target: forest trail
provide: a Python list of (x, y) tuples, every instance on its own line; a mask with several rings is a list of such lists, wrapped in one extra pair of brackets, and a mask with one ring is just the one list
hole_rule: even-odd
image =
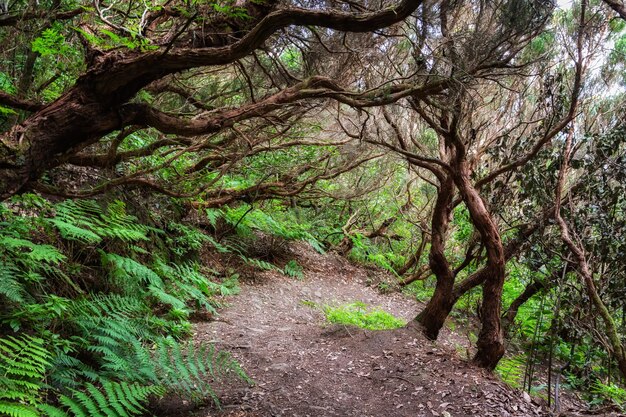
[[(217, 321), (198, 323), (193, 331), (197, 343), (216, 343), (219, 348), (230, 351), (240, 362), (256, 385), (230, 384), (221, 394), (222, 412), (213, 409), (195, 410), (194, 416), (262, 417), (269, 416), (399, 416), (524, 416), (547, 415), (545, 409), (520, 392), (510, 388), (488, 373), (468, 364), (455, 349), (463, 339), (446, 329), (437, 343), (429, 341), (413, 328), (379, 331), (370, 331), (325, 323), (320, 309), (312, 307), (310, 301), (320, 305), (333, 305), (361, 301), (389, 312), (409, 322), (420, 308), (414, 300), (397, 293), (385, 295), (366, 285), (368, 271), (354, 266), (335, 254), (320, 255), (307, 245), (299, 243), (289, 248), (304, 268), (305, 278), (299, 281), (276, 272), (262, 272), (253, 283), (243, 284), (239, 295), (229, 299), (229, 306), (222, 310)], [(190, 410), (178, 410), (168, 415), (190, 415)]]

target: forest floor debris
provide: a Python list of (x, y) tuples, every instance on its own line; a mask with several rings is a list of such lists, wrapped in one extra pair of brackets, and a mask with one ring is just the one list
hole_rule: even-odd
[[(433, 416), (448, 417), (471, 416), (550, 416), (544, 401), (511, 388), (495, 376), (470, 364), (459, 352), (463, 337), (444, 328), (438, 342), (428, 341), (412, 324), (396, 330), (372, 331), (326, 323), (321, 310), (311, 305), (337, 305), (359, 301), (373, 307), (378, 307), (410, 323), (420, 309), (420, 305), (410, 298), (398, 293), (384, 294), (366, 285), (368, 270), (353, 265), (337, 255), (331, 254), (320, 255), (303, 242), (290, 246), (305, 272), (304, 280), (297, 280), (273, 271), (261, 272), (253, 282), (243, 283), (241, 294), (230, 299), (217, 320), (197, 323), (194, 336), (197, 343), (216, 343), (219, 348), (230, 351), (240, 362), (255, 384), (229, 383), (221, 389), (221, 411), (211, 407), (193, 410), (192, 405), (173, 402), (162, 413), (169, 416), (210, 416), (247, 417), (290, 416), (294, 417), (355, 416)], [(562, 411), (561, 416), (576, 416), (574, 412)], [(566, 410), (570, 404), (562, 404), (562, 410)]]

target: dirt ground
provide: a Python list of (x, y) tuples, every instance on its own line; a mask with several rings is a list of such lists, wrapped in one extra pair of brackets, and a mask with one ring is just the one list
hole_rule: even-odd
[(275, 272), (263, 272), (251, 283), (243, 284), (241, 294), (231, 299), (216, 321), (198, 323), (195, 328), (195, 340), (199, 343), (215, 343), (219, 348), (229, 350), (256, 384), (236, 383), (220, 388), (222, 411), (213, 407), (190, 409), (181, 404), (163, 413), (169, 416), (228, 416), (233, 417), (304, 416), (440, 416), (444, 417), (473, 416), (550, 416), (542, 402), (509, 387), (492, 375), (473, 366), (463, 359), (463, 338), (446, 329), (437, 343), (427, 340), (413, 327), (384, 331), (367, 331), (356, 328), (325, 324), (320, 310), (312, 307), (310, 301), (319, 305), (348, 303), (358, 301), (380, 308), (410, 322), (421, 307), (413, 300), (398, 293), (385, 295), (366, 285), (368, 271), (351, 265), (340, 257), (332, 254), (320, 255), (304, 244), (296, 244), (290, 249), (304, 268), (305, 276), (301, 281)]

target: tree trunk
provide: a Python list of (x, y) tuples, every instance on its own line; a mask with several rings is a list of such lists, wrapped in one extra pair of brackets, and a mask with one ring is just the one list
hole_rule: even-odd
[(503, 332), (501, 324), (501, 304), (502, 292), (505, 276), (505, 255), (498, 228), (494, 220), (476, 189), (470, 181), (468, 165), (464, 158), (458, 158), (455, 165), (455, 183), (468, 210), (474, 226), (480, 235), (487, 252), (487, 262), (483, 287), (483, 293), (481, 325), (482, 325), (477, 344), (478, 350), (473, 361), (480, 366), (491, 370), (495, 368), (505, 352)]
[[(439, 329), (431, 331), (437, 335), (442, 326), (443, 327), (445, 320), (458, 300), (469, 291), (478, 286), (484, 283), (490, 272), (489, 267), (485, 266), (455, 285), (450, 296), (443, 296), (449, 292), (447, 288), (436, 289), (435, 293), (439, 299), (444, 300), (440, 308), (430, 307), (430, 301), (428, 306), (429, 312), (426, 313), (426, 309), (415, 319), (419, 322), (428, 321), (433, 328), (438, 325)], [(534, 222), (524, 227), (519, 230), (517, 236), (508, 242), (504, 250), (505, 262), (517, 255), (522, 247), (529, 237), (538, 231), (542, 230), (546, 223), (554, 214), (554, 206), (544, 209)], [(405, 286), (414, 280), (409, 279), (400, 284)], [(427, 314), (430, 318), (420, 318), (421, 314)]]
[(610, 344), (609, 352), (616, 361), (622, 376), (626, 377), (626, 349), (622, 343), (615, 321), (598, 292), (594, 279), (592, 270), (585, 254), (585, 250), (583, 245), (574, 241), (570, 233), (570, 230), (568, 225), (561, 215), (561, 197), (565, 181), (569, 166), (568, 163), (571, 153), (572, 142), (574, 129), (571, 129), (567, 137), (565, 147), (563, 154), (563, 160), (558, 179), (555, 202), (556, 202), (555, 214), (555, 218), (561, 232), (561, 238), (572, 254), (580, 275), (583, 279), (587, 293), (592, 304), (600, 315), (605, 326), (605, 332)]
[(485, 282), (483, 289), (482, 315), (481, 322), (482, 326), (478, 338), (477, 346), (478, 350), (473, 360), (477, 365), (493, 371), (505, 352), (504, 341), (500, 315), (501, 313), (501, 305), (502, 289), (504, 281), (504, 267), (501, 268), (497, 265), (492, 268), (491, 274)]
[(441, 183), (433, 213), (431, 245), (429, 256), (430, 269), (436, 277), (437, 282), (435, 291), (425, 308), (415, 319), (423, 328), (423, 332), (429, 339), (436, 340), (443, 325), (453, 306), (452, 293), (454, 286), (454, 274), (445, 255), (445, 242), (449, 224), (452, 207), (453, 188), (454, 184), (450, 176), (446, 176)]
[(66, 156), (98, 140), (103, 136), (121, 126), (120, 117), (114, 108), (108, 108), (96, 99), (88, 89), (80, 87), (75, 87), (57, 101), (34, 114), (21, 124), (12, 129), (0, 143), (0, 199), (6, 198), (22, 190), (27, 183), (38, 178), (49, 168), (59, 164)]
[(454, 278), (450, 279), (438, 279), (434, 293), (427, 305), (418, 315), (415, 319), (422, 327), (425, 336), (432, 340), (436, 340), (440, 331), (443, 326), (453, 307), (454, 303), (451, 296), (453, 287)]

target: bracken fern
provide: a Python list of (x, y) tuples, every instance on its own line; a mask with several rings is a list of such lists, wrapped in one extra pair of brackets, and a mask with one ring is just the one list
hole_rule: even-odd
[[(52, 218), (16, 214), (0, 203), (0, 328), (26, 332), (40, 336), (17, 335), (0, 338), (0, 415), (15, 417), (47, 415), (52, 416), (130, 416), (145, 413), (145, 405), (150, 397), (175, 392), (196, 399), (210, 397), (218, 401), (210, 382), (227, 374), (247, 378), (237, 363), (227, 354), (216, 351), (212, 345), (197, 347), (177, 340), (190, 332), (189, 312), (201, 308), (215, 312), (215, 296), (234, 293), (237, 289), (235, 281), (214, 282), (217, 272), (202, 268), (191, 256), (206, 240), (202, 233), (188, 226), (173, 227), (174, 233), (195, 238), (178, 252), (171, 250), (163, 231), (141, 224), (136, 217), (128, 214), (123, 203), (116, 201), (105, 207), (94, 201), (81, 200), (41, 205)], [(83, 258), (91, 263), (81, 265)]]
[(44, 347), (44, 339), (24, 335), (15, 337), (9, 336), (0, 339), (0, 397), (0, 415), (4, 414), (15, 417), (37, 416), (36, 405), (39, 401), (40, 391), (43, 385), (42, 381), (50, 360), (51, 355)]

